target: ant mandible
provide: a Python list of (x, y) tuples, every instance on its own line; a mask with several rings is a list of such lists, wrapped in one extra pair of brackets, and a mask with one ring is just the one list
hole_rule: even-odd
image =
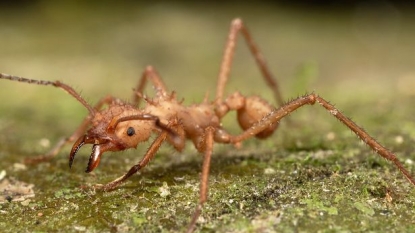
[[(237, 144), (252, 137), (263, 139), (269, 137), (277, 128), (280, 120), (302, 106), (307, 105), (319, 104), (356, 134), (361, 140), (382, 157), (392, 162), (411, 183), (415, 186), (415, 180), (399, 161), (395, 155), (383, 146), (326, 100), (314, 93), (304, 95), (286, 103), (282, 99), (278, 84), (271, 74), (263, 57), (242, 20), (237, 18), (232, 21), (219, 73), (215, 99), (210, 102), (206, 97), (202, 103), (184, 107), (181, 102), (177, 100), (174, 92), (169, 92), (156, 70), (152, 66), (148, 66), (143, 73), (134, 92), (132, 103), (127, 103), (112, 96), (108, 96), (102, 99), (93, 107), (86, 102), (73, 88), (59, 81), (47, 81), (30, 79), (0, 73), (0, 78), (9, 80), (56, 87), (63, 89), (85, 106), (90, 113), (71, 136), (58, 142), (56, 146), (45, 155), (29, 159), (25, 162), (37, 162), (46, 161), (57, 155), (64, 145), (74, 142), (69, 155), (69, 166), (71, 167), (76, 154), (81, 147), (86, 144), (92, 144), (92, 150), (87, 167), (86, 172), (91, 172), (98, 166), (103, 153), (107, 151), (120, 151), (131, 148), (136, 148), (138, 144), (148, 140), (153, 132), (157, 135), (142, 159), (126, 173), (108, 184), (94, 186), (106, 191), (114, 189), (146, 165), (153, 158), (163, 142), (168, 141), (178, 152), (184, 148), (185, 139), (191, 140), (198, 151), (203, 154), (203, 163), (201, 176), (199, 200), (186, 232), (192, 232), (195, 228), (197, 220), (208, 197), (208, 181), (212, 152), (214, 143)], [(244, 96), (237, 91), (224, 99), (224, 89), (229, 78), (238, 32), (243, 36), (267, 84), (271, 88), (280, 107), (275, 108), (259, 96)], [(239, 124), (244, 131), (238, 135), (231, 135), (221, 125), (221, 120), (229, 111), (236, 111)], [(143, 93), (147, 81), (151, 82), (157, 95), (151, 99), (146, 97)], [(139, 109), (139, 105), (141, 100), (145, 101), (146, 105)], [(108, 105), (107, 109), (102, 107)]]

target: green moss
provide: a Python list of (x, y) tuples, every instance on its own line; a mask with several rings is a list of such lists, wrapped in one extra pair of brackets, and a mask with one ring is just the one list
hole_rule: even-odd
[[(43, 79), (60, 79), (76, 87), (91, 104), (100, 97), (110, 93), (121, 98), (128, 98), (142, 67), (150, 63), (157, 67), (170, 90), (174, 90), (189, 103), (200, 101), (207, 90), (212, 97), (219, 63), (230, 20), (237, 11), (247, 22), (282, 86), (284, 95), (288, 99), (313, 90), (328, 99), (363, 126), (383, 144), (395, 152), (409, 170), (415, 175), (414, 155), (415, 125), (414, 120), (413, 95), (402, 93), (395, 83), (402, 82), (401, 76), (413, 67), (412, 40), (372, 50), (350, 33), (350, 12), (336, 12), (335, 16), (328, 14), (266, 6), (245, 7), (225, 6), (220, 9), (205, 6), (141, 5), (125, 6), (81, 5), (79, 9), (73, 6), (40, 3), (36, 6), (0, 13), (0, 30), (11, 34), (0, 38), (0, 43), (4, 49), (0, 56), (3, 72)], [(415, 191), (394, 166), (373, 153), (345, 127), (317, 105), (304, 107), (290, 116), (290, 122), (283, 120), (276, 134), (266, 140), (248, 140), (239, 150), (229, 146), (215, 146), (209, 183), (209, 197), (197, 226), (200, 232), (415, 232)], [(190, 143), (182, 154), (165, 147), (148, 166), (115, 191), (103, 192), (93, 189), (93, 184), (108, 182), (120, 176), (139, 160), (149, 144), (141, 145), (138, 150), (105, 154), (98, 169), (91, 174), (84, 173), (89, 151), (83, 148), (70, 170), (68, 167), (68, 146), (52, 161), (22, 168), (22, 159), (43, 153), (61, 137), (70, 135), (85, 115), (85, 109), (67, 95), (54, 89), (8, 82), (0, 79), (0, 147), (1, 171), (6, 171), (6, 177), (34, 184), (35, 197), (21, 202), (0, 203), (0, 232), (183, 232), (197, 204), (202, 159)], [(246, 48), (239, 46), (228, 90), (271, 97), (262, 81), (255, 81), (259, 74)], [(224, 121), (224, 127), (237, 131), (238, 127), (232, 115)], [(409, 23), (402, 26), (402, 33), (414, 33)], [(396, 37), (403, 42), (413, 34)], [(412, 16), (402, 14), (403, 19), (410, 21)], [(335, 57), (328, 50), (337, 52)]]

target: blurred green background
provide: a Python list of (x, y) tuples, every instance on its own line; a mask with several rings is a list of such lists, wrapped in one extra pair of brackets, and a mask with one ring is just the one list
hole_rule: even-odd
[[(200, 102), (206, 94), (214, 95), (219, 66), (231, 20), (237, 16), (243, 19), (280, 84), (283, 96), (288, 100), (313, 90), (333, 103), (366, 129), (400, 157), (413, 172), (415, 129), (414, 107), (415, 93), (415, 7), (401, 2), (319, 1), (294, 3), (287, 1), (247, 3), (137, 2), (89, 1), (21, 1), (10, 3), (0, 2), (0, 72), (36, 79), (59, 80), (71, 85), (92, 104), (107, 94), (128, 100), (144, 67), (151, 64), (158, 70), (168, 87), (188, 104)], [(227, 146), (217, 146), (213, 160), (211, 197), (198, 229), (203, 231), (242, 232), (294, 232), (382, 230), (397, 231), (414, 230), (414, 190), (390, 163), (378, 158), (357, 140), (347, 129), (316, 106), (303, 108), (291, 116), (293, 124), (283, 124), (275, 136), (263, 142), (251, 140), (239, 151)], [(106, 154), (94, 176), (83, 173), (89, 151), (83, 148), (72, 170), (67, 169), (67, 147), (54, 161), (18, 171), (13, 164), (22, 162), (23, 158), (40, 154), (61, 137), (69, 135), (88, 112), (65, 92), (52, 88), (0, 80), (0, 170), (5, 170), (8, 176), (35, 185), (36, 196), (28, 206), (13, 202), (1, 204), (0, 230), (13, 232), (30, 231), (48, 232), (61, 231), (181, 231), (187, 223), (197, 198), (198, 176), (201, 161), (191, 144), (183, 154), (173, 153), (171, 148), (162, 148), (161, 153), (140, 176), (135, 176), (124, 188), (110, 193), (77, 190), (78, 185), (108, 182), (122, 174), (139, 159), (148, 144), (135, 151)], [(245, 94), (258, 94), (273, 101), (243, 40), (239, 41), (227, 93), (239, 90)], [(233, 132), (239, 132), (233, 116), (225, 119), (225, 125)], [(165, 183), (171, 189), (167, 198), (159, 195)], [(394, 202), (385, 202), (388, 190), (392, 190)], [(354, 179), (348, 173), (362, 175)], [(320, 182), (332, 185), (327, 189)], [(338, 171), (340, 178), (333, 177)]]

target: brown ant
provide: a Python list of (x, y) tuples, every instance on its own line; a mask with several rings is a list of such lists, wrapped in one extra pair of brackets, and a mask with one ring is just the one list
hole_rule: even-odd
[[(168, 141), (178, 152), (184, 148), (185, 139), (190, 139), (196, 148), (204, 157), (201, 177), (199, 202), (188, 226), (188, 232), (192, 232), (201, 213), (203, 205), (207, 201), (209, 171), (212, 152), (214, 143), (223, 143), (236, 145), (249, 138), (256, 137), (262, 139), (269, 137), (277, 128), (280, 120), (302, 106), (317, 103), (327, 110), (350, 129), (366, 144), (378, 154), (393, 163), (414, 186), (415, 180), (393, 154), (326, 100), (314, 93), (302, 96), (286, 103), (283, 102), (277, 83), (271, 74), (262, 55), (241, 19), (234, 19), (231, 25), (220, 69), (215, 98), (211, 103), (206, 97), (202, 103), (184, 107), (181, 102), (177, 100), (174, 92), (169, 92), (156, 70), (150, 66), (145, 69), (135, 90), (132, 103), (127, 103), (111, 96), (104, 97), (92, 108), (73, 88), (59, 81), (46, 81), (30, 79), (0, 73), (0, 79), (6, 79), (34, 84), (55, 86), (64, 90), (75, 98), (88, 109), (89, 114), (75, 132), (69, 137), (60, 141), (50, 152), (45, 155), (28, 160), (28, 162), (38, 162), (48, 160), (56, 156), (65, 144), (74, 142), (69, 155), (69, 166), (71, 167), (76, 154), (81, 147), (86, 144), (92, 144), (92, 152), (90, 156), (86, 172), (92, 172), (99, 164), (101, 156), (105, 151), (119, 151), (131, 148), (136, 148), (138, 144), (148, 140), (153, 132), (158, 135), (149, 148), (142, 159), (125, 174), (106, 185), (95, 186), (107, 191), (115, 188), (146, 165), (152, 159), (163, 142)], [(280, 107), (276, 109), (259, 96), (250, 96), (246, 97), (236, 92), (224, 99), (224, 90), (229, 77), (232, 62), (238, 33), (241, 33), (257, 63), (267, 84), (271, 88)], [(221, 119), (230, 111), (236, 111), (238, 122), (244, 131), (238, 135), (231, 135), (221, 126)], [(152, 100), (142, 94), (148, 80), (152, 83), (156, 93)], [(147, 103), (144, 107), (138, 108), (141, 98)], [(107, 109), (102, 107), (108, 105)]]

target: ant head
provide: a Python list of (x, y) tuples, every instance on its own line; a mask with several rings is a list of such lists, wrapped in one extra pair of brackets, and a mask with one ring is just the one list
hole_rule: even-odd
[(120, 105), (112, 105), (107, 109), (97, 112), (92, 116), (91, 123), (92, 127), (88, 130), (86, 134), (80, 137), (74, 144), (70, 153), (69, 160), (69, 166), (71, 167), (76, 154), (81, 147), (86, 144), (92, 144), (92, 150), (87, 167), (86, 172), (90, 172), (98, 166), (102, 154), (107, 151), (119, 151), (131, 148), (135, 148), (141, 142), (148, 140), (153, 130), (158, 128), (158, 118), (152, 115), (144, 113), (128, 105)]

